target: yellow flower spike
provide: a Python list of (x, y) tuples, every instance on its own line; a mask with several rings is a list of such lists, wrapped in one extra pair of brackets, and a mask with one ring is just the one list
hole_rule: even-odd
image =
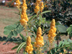
[(40, 10), (40, 6), (39, 8), (41, 0), (37, 0), (36, 3), (34, 11), (37, 15)]
[(22, 7), (22, 13), (26, 13), (26, 8), (24, 7)]
[(52, 19), (51, 26), (54, 26), (55, 28), (55, 19)]
[(35, 48), (36, 47), (42, 47), (44, 45), (43, 36), (40, 35), (42, 35), (42, 31), (40, 27), (37, 29), (37, 36), (35, 40), (37, 41), (34, 43)]
[(27, 15), (23, 15), (25, 16), (21, 15), (21, 19), (25, 19), (28, 23), (28, 19)]
[(38, 13), (39, 9), (40, 9), (38, 5), (36, 5), (34, 11), (36, 14)]
[(28, 19), (27, 15), (21, 15), (21, 19), (25, 19), (28, 23)]
[(16, 0), (16, 6), (20, 6), (21, 2), (18, 0)]
[(48, 33), (48, 39), (51, 44), (54, 40), (54, 38), (56, 35), (55, 31), (56, 33), (55, 23), (55, 19), (53, 19), (51, 23), (49, 32)]
[(44, 8), (44, 5), (42, 1), (40, 4), (40, 11), (42, 12)]
[[(26, 0), (23, 0), (22, 12), (21, 16), (21, 20), (20, 21), (22, 25), (27, 25), (28, 19), (26, 12), (27, 8)], [(24, 22), (24, 23), (23, 24), (23, 22)]]
[(51, 37), (51, 36), (52, 35), (48, 34), (48, 38)]
[(57, 35), (54, 33), (50, 35), (53, 37), (55, 37)]
[(25, 7), (22, 7), (22, 10), (21, 19), (25, 19), (28, 23), (28, 17), (27, 16)]
[(27, 46), (31, 44), (31, 40), (30, 35), (27, 39)]
[(23, 3), (26, 3), (26, 0), (23, 0)]
[(35, 2), (39, 3), (43, 0), (38, 0)]
[(51, 30), (52, 28), (54, 32), (56, 32), (56, 28), (52, 26), (51, 25)]
[(55, 32), (53, 31), (55, 30), (51, 29), (49, 30), (49, 34), (51, 34)]
[(38, 34), (42, 35), (42, 31), (40, 26), (37, 30), (37, 34)]
[(30, 35), (27, 39), (26, 45), (27, 45), (25, 50), (28, 54), (32, 54), (33, 48), (32, 43), (31, 45), (31, 40)]
[(26, 10), (27, 8), (26, 0), (23, 0), (23, 6), (21, 7), (25, 7)]
[(38, 11), (39, 9), (39, 7), (38, 5), (35, 7)]
[(25, 19), (21, 19), (20, 21), (22, 25), (27, 25), (27, 21)]

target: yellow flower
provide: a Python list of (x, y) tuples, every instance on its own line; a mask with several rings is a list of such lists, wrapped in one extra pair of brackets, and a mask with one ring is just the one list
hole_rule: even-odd
[(44, 6), (47, 7), (47, 5)]
[(26, 3), (26, 0), (23, 0), (23, 3)]
[(31, 54), (33, 50), (33, 47), (31, 43), (31, 40), (30, 35), (27, 39), (26, 46), (27, 44), (25, 51), (29, 54)]
[(57, 36), (56, 35), (54, 32), (52, 35), (51, 33), (52, 37), (53, 37)]
[(40, 11), (42, 12), (44, 8), (44, 5), (42, 1), (40, 4)]
[(39, 6), (37, 5), (36, 4), (34, 11), (36, 14), (37, 14), (39, 10)]
[(40, 3), (41, 1), (42, 0), (37, 0), (36, 3)]
[(49, 34), (51, 34), (55, 32), (53, 31), (55, 30), (51, 29), (49, 30)]
[(40, 35), (42, 35), (42, 31), (40, 27), (37, 29), (37, 36), (35, 40), (37, 41), (34, 43), (35, 48), (36, 47), (42, 47), (44, 45), (43, 36)]
[(53, 26), (51, 26), (51, 30), (52, 28), (54, 32), (56, 32), (56, 28)]
[(61, 54), (63, 53), (58, 53)]
[(55, 28), (55, 19), (52, 19), (51, 26), (54, 26)]
[(21, 2), (18, 0), (16, 0), (16, 6), (20, 6)]
[(40, 7), (39, 7), (41, 0), (36, 0), (36, 3), (34, 11), (36, 14), (40, 11)]
[(20, 21), (22, 25), (27, 25), (28, 19), (26, 12), (26, 8), (24, 7), (22, 7), (22, 9), (21, 20)]
[(39, 5), (35, 6), (35, 9), (39, 10), (39, 6), (37, 6)]
[(26, 9), (23, 5), (22, 9), (22, 13), (26, 13)]
[(49, 32), (48, 33), (48, 39), (51, 44), (54, 40), (54, 38), (56, 35), (55, 31), (56, 33), (55, 23), (55, 19), (53, 19), (51, 23)]
[(64, 52), (66, 52), (66, 49), (64, 49)]
[(25, 19), (21, 19), (20, 21), (22, 25), (27, 25), (27, 21)]
[(23, 5), (22, 8), (23, 6), (26, 10), (27, 8), (26, 0), (23, 0)]
[(31, 1), (27, 2), (30, 3), (30, 2)]
[(42, 35), (42, 31), (40, 27), (37, 29), (37, 35), (41, 34), (39, 35), (41, 36)]

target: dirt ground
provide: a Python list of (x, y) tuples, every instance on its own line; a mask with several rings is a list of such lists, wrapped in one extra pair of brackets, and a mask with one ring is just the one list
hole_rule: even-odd
[(19, 15), (15, 13), (19, 13), (18, 12), (17, 8), (11, 8), (3, 6), (0, 6), (0, 36), (5, 36), (3, 33), (5, 25), (6, 26), (12, 24), (18, 21), (19, 19)]

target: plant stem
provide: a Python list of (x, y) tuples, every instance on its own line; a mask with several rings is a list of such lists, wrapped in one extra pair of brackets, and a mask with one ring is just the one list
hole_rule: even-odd
[(26, 25), (25, 28), (26, 36), (28, 36), (27, 27)]

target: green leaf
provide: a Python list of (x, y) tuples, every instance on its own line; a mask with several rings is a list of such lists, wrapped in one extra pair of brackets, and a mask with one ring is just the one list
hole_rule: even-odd
[(18, 32), (17, 34), (17, 31), (14, 30), (13, 33), (14, 36), (17, 36)]
[(68, 33), (71, 37), (72, 35), (72, 25), (70, 25), (70, 26), (67, 30)]
[(68, 42), (72, 43), (72, 40), (70, 39), (68, 39)]
[(36, 35), (34, 33), (30, 33), (32, 34), (31, 37), (32, 39), (32, 37), (36, 38)]
[(44, 14), (50, 12), (51, 12), (51, 10), (48, 10), (43, 12), (40, 14)]
[(4, 30), (4, 34), (7, 35), (13, 30), (16, 28), (16, 24), (12, 25), (10, 25), (5, 27)]
[(22, 32), (24, 28), (23, 27), (20, 23), (19, 21), (15, 23), (15, 24), (7, 26), (4, 28), (4, 34), (7, 35), (8, 35), (7, 41), (8, 39), (9, 41), (9, 37), (10, 38), (13, 36), (17, 36), (19, 32), (20, 34), (21, 30)]
[(62, 47), (64, 45), (62, 41), (59, 42), (59, 47)]
[(53, 54), (55, 53), (55, 49), (52, 49), (51, 52)]
[(57, 30), (61, 33), (66, 33), (67, 28), (65, 26), (61, 25), (57, 25), (56, 28), (57, 26)]
[(11, 49), (13, 50), (17, 48), (18, 48), (19, 45), (16, 46)]
[(57, 44), (55, 44), (55, 47), (57, 47)]
[(46, 29), (42, 35), (43, 36), (47, 31), (48, 33), (49, 29)]
[(66, 45), (70, 43), (66, 40), (64, 40), (63, 44), (64, 42), (64, 45)]
[(27, 17), (33, 16), (34, 12), (32, 13)]
[(72, 38), (72, 33), (70, 33), (69, 34)]
[(18, 47), (16, 52), (19, 53), (21, 49), (25, 46), (26, 42), (24, 42), (20, 44), (19, 47)]
[(6, 40), (7, 41), (13, 36), (13, 32), (11, 31), (8, 36)]
[(4, 28), (4, 29), (11, 30), (15, 29), (16, 25), (16, 24), (12, 25), (9, 25)]
[(33, 29), (36, 35), (37, 31), (37, 28), (33, 27), (35, 28)]
[(16, 33), (21, 33), (19, 32), (23, 31), (23, 29), (24, 29), (22, 25), (19, 25), (18, 28), (14, 29), (18, 32)]
[(5, 28), (4, 33), (6, 35), (8, 35), (11, 31), (10, 30), (6, 30)]
[(26, 41), (27, 40), (26, 37), (24, 37), (21, 33), (20, 35), (23, 41)]
[(28, 23), (34, 18), (38, 15), (35, 15), (33, 16), (29, 19)]
[(12, 25), (6, 26), (4, 29), (4, 34), (7, 35), (12, 31), (13, 31), (13, 36), (17, 36), (17, 34), (21, 32), (23, 30), (23, 26), (19, 24), (21, 23), (19, 22), (16, 23)]

